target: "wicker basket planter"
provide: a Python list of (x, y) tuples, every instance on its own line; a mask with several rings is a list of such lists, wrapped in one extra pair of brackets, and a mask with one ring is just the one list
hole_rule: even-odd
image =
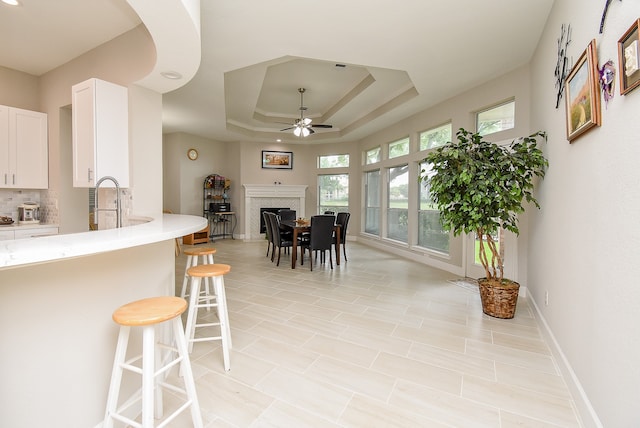
[(519, 288), (519, 283), (508, 280), (503, 280), (501, 284), (496, 281), (491, 281), (481, 278), (479, 281), (479, 288), (483, 311), (484, 313), (493, 317), (505, 319), (510, 319), (514, 317), (517, 303)]

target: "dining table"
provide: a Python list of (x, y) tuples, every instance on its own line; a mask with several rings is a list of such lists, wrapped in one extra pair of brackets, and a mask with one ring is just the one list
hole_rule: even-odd
[[(303, 233), (311, 231), (311, 225), (310, 221), (288, 220), (280, 220), (280, 227), (284, 230), (292, 231), (291, 267), (293, 269), (295, 269), (297, 258), (298, 236)], [(334, 227), (336, 242), (335, 246), (336, 264), (340, 266), (340, 224), (336, 223)]]

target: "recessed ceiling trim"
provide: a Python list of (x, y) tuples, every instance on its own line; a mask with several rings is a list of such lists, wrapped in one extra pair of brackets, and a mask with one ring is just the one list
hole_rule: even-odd
[(351, 101), (364, 91), (377, 80), (370, 74), (368, 74), (365, 78), (348, 93), (329, 109), (326, 113), (322, 115), (320, 121), (324, 122), (328, 121), (331, 117), (339, 111)]
[(417, 89), (412, 86), (412, 87), (375, 109), (346, 126), (343, 130), (345, 135), (368, 123), (412, 99), (419, 95)]

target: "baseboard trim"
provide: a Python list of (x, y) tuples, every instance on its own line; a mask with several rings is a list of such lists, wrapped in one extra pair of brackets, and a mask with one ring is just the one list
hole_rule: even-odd
[(539, 307), (531, 295), (529, 299), (534, 309), (542, 327), (542, 333), (551, 350), (556, 360), (573, 398), (580, 421), (585, 428), (603, 428), (603, 425), (591, 403), (579, 380), (563, 352), (545, 319)]

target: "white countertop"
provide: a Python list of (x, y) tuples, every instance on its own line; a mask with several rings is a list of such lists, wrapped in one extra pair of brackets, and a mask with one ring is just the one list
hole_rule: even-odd
[(138, 225), (121, 228), (42, 237), (27, 239), (0, 241), (0, 269), (15, 267), (36, 263), (49, 262), (70, 258), (84, 256), (149, 244), (180, 237), (201, 230), (207, 226), (207, 219), (199, 216), (171, 214), (163, 214), (160, 218)]

